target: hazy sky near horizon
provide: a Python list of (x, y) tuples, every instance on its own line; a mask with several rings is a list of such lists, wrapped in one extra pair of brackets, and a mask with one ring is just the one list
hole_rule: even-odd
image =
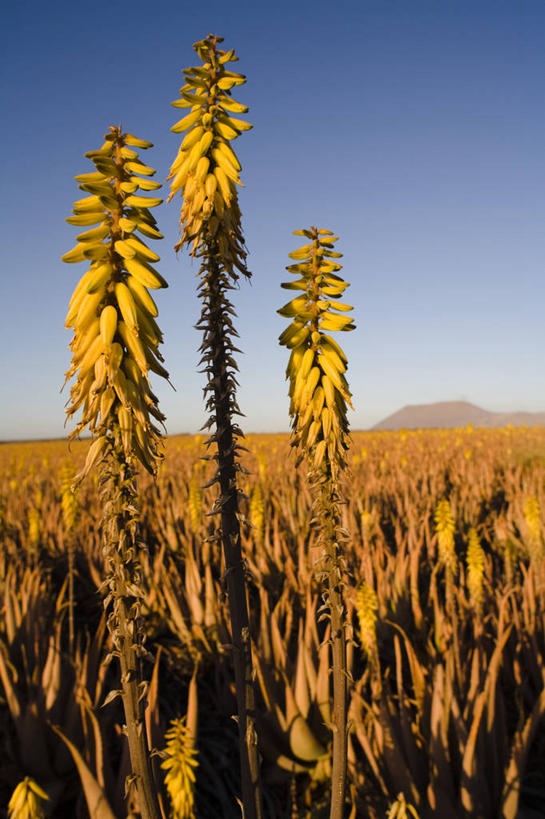
[[(298, 246), (292, 230), (313, 224), (336, 231), (358, 330), (338, 336), (350, 359), (348, 377), (354, 396), (353, 428), (366, 428), (406, 404), (465, 399), (491, 410), (545, 410), (544, 362), (545, 107), (542, 102), (545, 71), (545, 5), (542, 0), (361, 0), (204, 3), (53, 0), (20, 0), (4, 8), (1, 91), (3, 156), (1, 218), (3, 256), (0, 289), (3, 398), (0, 411), (0, 439), (63, 436), (65, 391), (60, 396), (71, 334), (63, 326), (70, 295), (86, 266), (62, 264), (59, 257), (73, 246), (78, 230), (63, 221), (80, 195), (72, 176), (94, 169), (82, 154), (100, 146), (109, 124), (118, 123), (156, 146), (142, 154), (163, 181), (181, 139), (168, 131), (179, 116), (169, 103), (178, 96), (182, 68), (199, 63), (191, 44), (210, 32), (221, 34), (241, 59), (236, 67), (249, 78), (234, 96), (251, 107), (246, 118), (255, 126), (234, 144), (243, 167), (240, 200), (252, 279), (233, 294), (241, 346), (239, 400), (247, 432), (288, 429), (284, 350), (276, 341), (287, 322), (275, 313), (290, 295), (281, 289), (289, 252)], [(196, 266), (185, 253), (174, 256), (180, 200), (153, 209), (165, 239), (152, 245), (163, 257), (158, 267), (171, 286), (157, 295), (166, 364), (176, 391), (154, 379), (169, 432), (196, 431), (204, 421), (201, 398), (204, 375), (198, 373)]]

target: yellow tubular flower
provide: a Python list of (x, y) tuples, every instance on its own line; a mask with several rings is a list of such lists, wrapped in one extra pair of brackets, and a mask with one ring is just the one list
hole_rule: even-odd
[(469, 532), (468, 546), (466, 555), (467, 577), (467, 583), (471, 605), (480, 612), (483, 600), (483, 583), (485, 556), (476, 529), (472, 527)]
[(253, 127), (248, 123), (231, 115), (247, 112), (247, 107), (232, 98), (231, 89), (246, 82), (245, 76), (228, 70), (227, 64), (238, 60), (233, 51), (227, 52), (217, 47), (224, 38), (210, 35), (202, 41), (195, 43), (194, 47), (204, 65), (183, 70), (185, 83), (180, 90), (181, 98), (171, 103), (177, 108), (190, 110), (170, 129), (177, 134), (187, 131), (170, 170), (171, 189), (169, 201), (180, 191), (183, 199), (180, 221), (181, 237), (175, 250), (192, 243), (191, 255), (198, 256), (215, 244), (221, 254), (223, 268), (234, 280), (238, 278), (237, 270), (247, 276), (246, 256), (241, 228), (236, 185), (242, 185), (239, 174), (241, 166), (230, 144), (241, 133)]
[(29, 527), (29, 538), (30, 544), (33, 550), (36, 549), (40, 542), (41, 538), (41, 516), (39, 510), (36, 508), (31, 508), (28, 515)]
[(360, 638), (361, 645), (367, 656), (372, 657), (376, 647), (376, 627), (378, 602), (376, 593), (374, 589), (371, 585), (364, 581), (357, 590), (356, 597), (356, 609), (359, 622)]
[(201, 527), (202, 509), (201, 482), (199, 466), (197, 464), (193, 469), (189, 484), (189, 495), (188, 502), (191, 530), (193, 534), (197, 535)]
[(537, 499), (533, 494), (525, 499), (524, 508), (524, 517), (529, 537), (534, 540), (539, 540), (541, 536), (541, 512), (539, 503)]
[(530, 495), (525, 499), (524, 508), (524, 519), (526, 527), (526, 542), (530, 558), (535, 561), (540, 561), (543, 557), (544, 549), (541, 524), (541, 511), (539, 501), (535, 495)]
[(254, 488), (251, 496), (250, 505), (250, 514), (249, 516), (251, 525), (254, 527), (254, 534), (255, 540), (259, 543), (263, 542), (264, 532), (264, 528), (265, 516), (264, 518), (265, 507), (263, 495), (260, 484), (258, 482)]
[(49, 799), (48, 795), (32, 778), (27, 776), (15, 788), (8, 804), (8, 815), (9, 819), (45, 819), (44, 805)]
[(79, 505), (76, 493), (72, 487), (74, 475), (73, 470), (69, 464), (65, 464), (61, 471), (61, 503), (63, 522), (65, 533), (69, 534), (73, 531), (79, 515)]
[(439, 562), (443, 565), (450, 571), (455, 572), (457, 560), (455, 551), (454, 534), (455, 524), (449, 501), (446, 499), (441, 499), (436, 506), (435, 515), (436, 530), (438, 541)]
[(167, 741), (165, 750), (166, 758), (161, 764), (162, 768), (166, 770), (165, 785), (169, 795), (172, 807), (172, 819), (194, 819), (195, 779), (195, 769), (198, 765), (197, 754), (192, 733), (187, 727), (185, 718), (171, 720), (171, 726), (164, 736)]
[(333, 250), (337, 238), (329, 231), (312, 227), (308, 230), (294, 231), (295, 235), (306, 237), (310, 242), (288, 255), (296, 262), (286, 269), (298, 277), (296, 281), (282, 284), (282, 288), (298, 291), (298, 295), (276, 312), (293, 320), (279, 338), (280, 343), (292, 351), (285, 375), (289, 379), (290, 413), (292, 420), (293, 444), (308, 452), (315, 469), (319, 469), (325, 457), (335, 476), (338, 468), (346, 466), (344, 455), (349, 446), (348, 433), (347, 406), (352, 407), (350, 391), (345, 377), (347, 358), (339, 345), (328, 333), (337, 330), (348, 331), (355, 328), (352, 317), (345, 314), (353, 308), (339, 301), (348, 285), (337, 273), (342, 267), (336, 260), (343, 255)]
[(395, 801), (390, 807), (386, 819), (419, 819), (419, 815), (414, 806), (406, 801), (404, 794), (400, 792)]
[(71, 346), (73, 357), (65, 379), (77, 378), (71, 390), (67, 414), (69, 418), (81, 408), (83, 416), (69, 437), (77, 437), (87, 426), (96, 438), (80, 478), (84, 476), (101, 455), (107, 435), (115, 425), (120, 425), (126, 457), (135, 456), (149, 472), (154, 473), (159, 457), (160, 431), (151, 419), (164, 420), (148, 381), (149, 370), (168, 378), (158, 346), (163, 337), (155, 321), (157, 309), (148, 289), (166, 287), (167, 283), (150, 263), (160, 260), (138, 234), (151, 239), (163, 238), (149, 209), (163, 202), (160, 198), (138, 195), (137, 190), (156, 190), (161, 185), (148, 178), (156, 172), (141, 162), (134, 148), (149, 148), (152, 144), (111, 126), (101, 149), (86, 153), (97, 170), (74, 177), (80, 189), (89, 195), (74, 203), (73, 214), (67, 221), (85, 230), (78, 235), (78, 244), (61, 258), (66, 262), (88, 261), (91, 266), (78, 283), (70, 302), (65, 325), (75, 331)]

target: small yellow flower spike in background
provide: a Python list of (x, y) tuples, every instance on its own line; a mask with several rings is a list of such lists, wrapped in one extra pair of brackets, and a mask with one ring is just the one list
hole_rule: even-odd
[(456, 570), (457, 560), (455, 549), (454, 533), (455, 529), (455, 522), (452, 513), (450, 503), (447, 499), (442, 499), (437, 504), (434, 515), (437, 536), (438, 548), (439, 562), (446, 567), (447, 571), (452, 573)]
[(65, 462), (60, 472), (61, 496), (61, 504), (64, 532), (66, 536), (70, 536), (74, 529), (79, 518), (80, 510), (77, 493), (72, 490), (72, 486), (74, 475), (74, 471), (70, 462)]
[(187, 727), (185, 717), (171, 720), (170, 726), (165, 734), (166, 746), (165, 751), (166, 757), (160, 766), (167, 771), (165, 778), (165, 785), (169, 795), (172, 807), (172, 819), (194, 819), (195, 785), (195, 769), (198, 765), (197, 750), (194, 746), (194, 739)]
[(15, 788), (8, 804), (8, 815), (9, 819), (45, 819), (44, 805), (49, 800), (49, 796), (32, 778), (27, 776)]
[(165, 734), (166, 746), (161, 755), (164, 759), (160, 767), (166, 771), (164, 779), (165, 786), (170, 798), (171, 806), (170, 819), (195, 819), (195, 793), (196, 769), (199, 763), (196, 745), (198, 725), (198, 695), (197, 682), (198, 664), (194, 669), (189, 686), (186, 716), (171, 720), (169, 728)]
[(378, 601), (376, 593), (373, 587), (368, 583), (364, 581), (359, 587), (356, 594), (356, 608), (359, 624), (359, 630), (360, 642), (365, 653), (368, 657), (372, 657), (376, 651), (377, 644), (376, 629)]
[(485, 554), (476, 530), (473, 526), (469, 531), (466, 555), (466, 563), (467, 577), (466, 581), (469, 593), (469, 599), (472, 606), (480, 613), (482, 609), (483, 597), (483, 585), (485, 562)]
[(543, 559), (544, 549), (541, 521), (541, 511), (538, 499), (534, 494), (526, 498), (524, 504), (524, 519), (526, 531), (526, 536), (525, 540), (527, 545), (528, 553), (533, 562), (537, 564)]

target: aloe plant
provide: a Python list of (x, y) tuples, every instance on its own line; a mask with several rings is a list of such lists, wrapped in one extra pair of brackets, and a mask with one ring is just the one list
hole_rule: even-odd
[(307, 238), (309, 242), (289, 255), (296, 262), (286, 268), (298, 279), (281, 286), (301, 293), (278, 311), (282, 316), (294, 319), (280, 337), (280, 343), (291, 349), (286, 375), (290, 383), (290, 414), (292, 418), (292, 443), (299, 451), (299, 460), (306, 457), (314, 498), (313, 513), (322, 550), (318, 576), (326, 581), (326, 594), (331, 623), (333, 682), (333, 707), (332, 718), (333, 742), (331, 819), (339, 819), (343, 816), (347, 771), (346, 708), (346, 645), (343, 594), (344, 570), (342, 546), (347, 534), (340, 525), (340, 506), (342, 499), (339, 475), (346, 465), (345, 454), (349, 446), (347, 407), (351, 405), (351, 397), (346, 379), (347, 359), (337, 342), (324, 331), (351, 330), (354, 326), (352, 318), (345, 314), (353, 308), (338, 300), (348, 285), (337, 273), (342, 267), (336, 260), (342, 255), (333, 249), (337, 238), (329, 231), (312, 228), (293, 232)]
[(176, 133), (187, 131), (170, 171), (171, 187), (170, 199), (180, 192), (183, 198), (180, 221), (181, 237), (175, 249), (191, 246), (190, 254), (200, 259), (199, 292), (203, 305), (197, 328), (203, 332), (201, 364), (208, 378), (204, 393), (210, 418), (206, 426), (214, 430), (206, 445), (216, 447), (217, 470), (213, 479), (219, 486), (220, 494), (211, 510), (222, 517), (218, 535), (222, 543), (226, 567), (225, 580), (229, 596), (240, 746), (242, 797), (246, 819), (257, 819), (262, 813), (252, 668), (252, 656), (240, 531), (238, 474), (241, 470), (239, 459), (241, 431), (234, 418), (240, 414), (236, 396), (235, 331), (232, 320), (234, 310), (228, 296), (242, 274), (249, 279), (236, 187), (241, 166), (229, 143), (252, 126), (232, 114), (247, 112), (247, 107), (232, 98), (231, 89), (246, 82), (244, 75), (228, 70), (227, 64), (238, 59), (233, 52), (218, 48), (223, 38), (210, 35), (193, 46), (204, 64), (184, 70), (185, 82), (173, 106), (191, 110), (171, 129)]
[(139, 558), (138, 524), (137, 463), (154, 475), (160, 456), (160, 430), (152, 421), (165, 419), (149, 386), (149, 371), (168, 376), (157, 348), (163, 337), (156, 323), (157, 308), (148, 290), (167, 285), (150, 263), (160, 259), (137, 234), (156, 239), (161, 237), (149, 209), (163, 202), (158, 198), (138, 195), (137, 190), (155, 190), (161, 185), (149, 179), (156, 171), (141, 162), (134, 148), (150, 148), (151, 144), (112, 126), (101, 149), (87, 153), (97, 170), (77, 177), (80, 189), (90, 195), (75, 202), (70, 224), (94, 227), (78, 235), (78, 245), (62, 257), (65, 262), (89, 261), (90, 267), (79, 282), (70, 303), (66, 325), (74, 328), (72, 364), (65, 377), (78, 376), (71, 390), (68, 417), (82, 408), (82, 417), (70, 437), (89, 427), (94, 436), (84, 468), (75, 480), (80, 482), (96, 463), (100, 464), (103, 544), (105, 563), (105, 606), (110, 608), (108, 623), (114, 646), (112, 654), (120, 659), (120, 689), (112, 691), (106, 702), (118, 695), (122, 697), (133, 773), (129, 783), (136, 785), (140, 810), (144, 819), (159, 819), (159, 811), (147, 746), (143, 711), (146, 687), (141, 668), (145, 636), (141, 613), (142, 586)]

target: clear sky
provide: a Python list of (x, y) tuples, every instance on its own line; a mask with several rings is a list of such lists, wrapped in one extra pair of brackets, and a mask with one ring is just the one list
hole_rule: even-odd
[[(545, 3), (541, 0), (336, 0), (299, 0), (208, 2), (93, 0), (18, 0), (3, 9), (2, 84), (1, 306), (2, 389), (0, 439), (62, 436), (66, 395), (58, 395), (69, 360), (70, 334), (63, 325), (70, 294), (86, 266), (62, 264), (59, 257), (74, 245), (77, 229), (64, 222), (80, 193), (72, 176), (94, 169), (82, 154), (101, 145), (109, 124), (121, 122), (127, 130), (156, 144), (144, 157), (164, 180), (181, 138), (168, 130), (180, 115), (168, 104), (178, 96), (182, 68), (199, 63), (191, 44), (211, 32), (224, 35), (226, 48), (235, 48), (248, 81), (234, 96), (251, 107), (247, 118), (255, 127), (234, 143), (243, 167), (240, 203), (253, 280), (234, 293), (241, 349), (239, 398), (246, 432), (287, 430), (286, 352), (276, 341), (286, 322), (274, 312), (286, 301), (287, 254), (298, 245), (292, 230), (313, 224), (336, 231), (358, 330), (339, 336), (350, 360), (348, 375), (356, 408), (350, 419), (353, 429), (368, 427), (406, 404), (466, 398), (490, 410), (544, 410), (545, 289), (544, 282), (545, 176)], [(204, 421), (198, 357), (196, 266), (186, 254), (174, 255), (180, 201), (153, 210), (166, 239), (153, 245), (163, 258), (158, 267), (171, 287), (158, 293), (159, 323), (167, 339), (163, 350), (176, 392), (154, 380), (170, 433), (195, 432)]]

